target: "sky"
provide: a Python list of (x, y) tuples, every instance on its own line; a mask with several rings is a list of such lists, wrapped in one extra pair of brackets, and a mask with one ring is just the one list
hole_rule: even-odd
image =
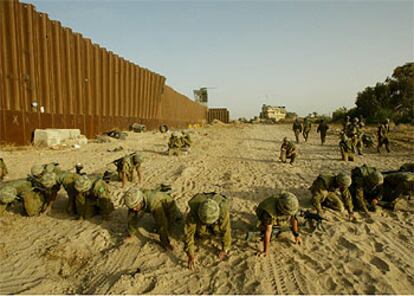
[(35, 4), (37, 11), (47, 12), (50, 18), (61, 21), (63, 25), (83, 34), (98, 44), (139, 65), (161, 74), (167, 78), (167, 84), (193, 100), (193, 89), (209, 86), (209, 107), (228, 107), (232, 118), (245, 117), (249, 118), (259, 114), (262, 104), (286, 106), (288, 110), (303, 116), (313, 112), (328, 114), (341, 106), (353, 107), (358, 91), (386, 79), (397, 66), (414, 61), (414, 1), (257, 1), (171, 1), (74, 0), (22, 0), (22, 2)]

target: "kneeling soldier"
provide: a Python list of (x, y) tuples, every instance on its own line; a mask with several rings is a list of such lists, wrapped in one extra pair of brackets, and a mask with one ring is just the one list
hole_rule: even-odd
[(270, 243), (273, 227), (274, 226), (283, 228), (289, 226), (295, 239), (295, 243), (301, 244), (301, 238), (299, 232), (298, 222), (296, 215), (299, 209), (299, 203), (297, 198), (294, 194), (287, 192), (282, 192), (281, 194), (267, 198), (259, 204), (256, 210), (256, 214), (259, 221), (259, 230), (264, 236), (263, 242), (264, 244), (264, 250), (259, 254), (266, 256), (270, 254)]
[(138, 229), (137, 222), (138, 224), (139, 219), (143, 214), (148, 213), (152, 214), (158, 228), (158, 232), (160, 236), (161, 245), (168, 250), (173, 250), (169, 237), (169, 233), (175, 228), (177, 228), (182, 221), (182, 215), (177, 206), (174, 199), (169, 195), (163, 192), (153, 191), (141, 191), (135, 188), (132, 188), (124, 194), (124, 201), (129, 210), (128, 211), (128, 235), (127, 240), (132, 238), (137, 233)]
[(286, 163), (286, 159), (290, 159), (290, 164), (293, 164), (297, 156), (296, 146), (291, 142), (289, 141), (287, 137), (285, 137), (281, 146), (280, 156), (279, 159), (284, 163)]
[(326, 206), (343, 213), (344, 207), (344, 203), (350, 218), (354, 219), (352, 197), (350, 193), (349, 188), (353, 180), (348, 176), (342, 173), (339, 174), (335, 175), (323, 174), (319, 175), (310, 188), (312, 195), (312, 204), (317, 211), (320, 216), (322, 213), (322, 206)]
[(188, 203), (190, 210), (189, 214), (187, 216), (185, 226), (185, 248), (188, 258), (188, 266), (190, 269), (194, 269), (196, 263), (195, 250), (195, 236), (202, 237), (209, 235), (221, 235), (222, 249), (218, 254), (219, 260), (224, 260), (228, 255), (231, 245), (230, 205), (229, 201), (225, 196), (212, 192), (214, 193), (204, 193), (196, 194)]

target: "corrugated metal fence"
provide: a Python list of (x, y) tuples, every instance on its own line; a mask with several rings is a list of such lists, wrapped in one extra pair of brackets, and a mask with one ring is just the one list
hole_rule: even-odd
[(229, 111), (225, 108), (211, 108), (213, 109), (208, 109), (208, 122), (210, 123), (215, 119), (220, 120), (220, 121), (225, 123), (229, 123)]
[(33, 5), (24, 4), (14, 0), (0, 0), (0, 143), (28, 144), (31, 140), (35, 128), (79, 128), (90, 138), (104, 131), (114, 128), (126, 128), (133, 122), (145, 123), (149, 128), (154, 128), (163, 123), (173, 126), (181, 126), (206, 120), (206, 108), (171, 89), (165, 85), (166, 78), (156, 73), (141, 67), (93, 43), (88, 39), (55, 21), (49, 19), (47, 14), (36, 12)]

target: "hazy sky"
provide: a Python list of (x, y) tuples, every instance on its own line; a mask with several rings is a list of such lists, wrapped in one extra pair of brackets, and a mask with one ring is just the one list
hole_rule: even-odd
[(99, 44), (136, 63), (159, 73), (167, 77), (167, 84), (193, 99), (192, 90), (203, 86), (216, 88), (209, 90), (209, 106), (230, 108), (232, 118), (257, 116), (262, 104), (285, 105), (289, 110), (305, 115), (313, 111), (328, 113), (340, 106), (352, 107), (358, 91), (389, 76), (395, 67), (414, 60), (414, 1), (156, 1), (57, 1), (22, 0), (23, 2), (35, 4), (38, 11), (47, 12), (52, 19), (56, 19)]

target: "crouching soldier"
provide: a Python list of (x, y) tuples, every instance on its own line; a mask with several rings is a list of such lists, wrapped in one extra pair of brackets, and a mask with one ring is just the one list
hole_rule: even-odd
[(92, 200), (95, 205), (95, 209), (94, 213), (101, 215), (103, 218), (107, 218), (114, 210), (114, 206), (111, 199), (110, 190), (107, 182), (100, 177), (95, 179), (92, 185), (88, 195), (88, 199)]
[(67, 172), (62, 172), (62, 173), (58, 175), (59, 182), (61, 185), (65, 190), (68, 196), (68, 198), (67, 213), (71, 215), (75, 215), (77, 214), (76, 205), (76, 196), (78, 192), (77, 191), (75, 187), (75, 183), (76, 179), (79, 175), (77, 173)]
[(363, 211), (367, 214), (369, 213), (369, 208), (376, 212), (380, 211), (378, 204), (382, 197), (382, 185), (384, 181), (384, 176), (375, 168), (364, 165), (363, 166), (354, 168), (351, 172), (352, 183), (351, 188), (351, 192), (355, 204), (358, 205), (359, 209)]
[(282, 228), (289, 227), (289, 225), (295, 239), (295, 243), (301, 244), (301, 238), (299, 232), (298, 222), (296, 215), (299, 209), (299, 203), (297, 198), (294, 194), (287, 192), (282, 192), (281, 194), (267, 198), (259, 204), (256, 210), (256, 214), (259, 221), (259, 230), (264, 237), (263, 242), (264, 247), (263, 252), (260, 252), (259, 255), (268, 256), (270, 252), (270, 243), (273, 227), (274, 226)]
[(88, 193), (92, 185), (91, 180), (85, 175), (78, 175), (75, 180), (74, 187), (77, 193), (76, 194), (75, 202), (76, 208), (76, 212), (78, 216), (78, 219), (84, 219), (92, 217), (94, 213), (93, 205), (88, 197)]
[(184, 146), (185, 145), (182, 137), (178, 132), (173, 132), (169, 139), (168, 144), (168, 155), (174, 155), (178, 156), (181, 153)]
[(138, 231), (138, 222), (142, 215), (149, 212), (153, 217), (157, 226), (161, 244), (166, 250), (174, 250), (170, 240), (170, 235), (172, 231), (177, 230), (182, 224), (182, 215), (177, 206), (174, 199), (169, 195), (163, 192), (155, 191), (142, 191), (135, 188), (132, 188), (124, 194), (124, 201), (129, 210), (128, 211), (128, 236), (125, 240), (132, 240)]
[(32, 190), (33, 189), (30, 182), (25, 180), (16, 180), (14, 181), (8, 182), (0, 191), (0, 215), (6, 210), (7, 206), (17, 199), (24, 200), (24, 193)]
[(5, 212), (9, 204), (11, 204), (17, 197), (17, 191), (14, 187), (10, 186), (4, 186), (4, 187), (0, 189), (0, 217)]
[[(57, 197), (58, 192), (60, 188), (56, 174), (44, 171), (39, 175), (40, 170), (36, 171), (39, 168), (35, 167), (32, 170), (32, 176), (29, 176), (29, 179), (33, 188), (33, 194), (31, 193), (25, 194), (25, 201), (26, 203), (26, 195), (31, 196), (27, 198), (35, 200), (34, 204), (40, 207), (40, 201), (43, 197), (45, 203), (39, 211), (46, 213), (50, 210), (53, 204)], [(37, 212), (37, 208), (33, 212)]]
[(189, 132), (187, 131), (185, 132), (183, 132), (182, 140), (183, 144), (183, 148), (187, 150), (191, 147), (192, 143), (191, 137)]
[(339, 146), (343, 162), (344, 161), (354, 161), (355, 159), (355, 151), (352, 140), (348, 138), (345, 134), (346, 133), (341, 133), (341, 139), (339, 143)]
[(0, 158), (0, 180), (1, 182), (8, 173), (7, 167), (3, 159), (4, 158)]
[(280, 155), (279, 159), (284, 163), (286, 163), (286, 159), (290, 159), (290, 163), (292, 166), (297, 156), (297, 152), (296, 147), (293, 143), (289, 141), (287, 137), (285, 137), (281, 146)]
[(210, 235), (216, 235), (221, 236), (222, 247), (218, 254), (219, 261), (223, 260), (229, 255), (229, 251), (231, 246), (230, 204), (229, 200), (225, 196), (212, 192), (214, 193), (200, 193), (195, 195), (188, 203), (190, 210), (189, 214), (187, 215), (184, 232), (185, 232), (185, 251), (188, 257), (188, 265), (189, 269), (194, 269), (196, 263), (195, 250), (195, 237), (200, 238)]
[(380, 201), (381, 206), (388, 208), (392, 210), (398, 210), (405, 209), (407, 206), (406, 198), (414, 194), (414, 173), (410, 172), (395, 172), (397, 173), (386, 174), (384, 178), (383, 190), (383, 194), (381, 202)]
[(312, 195), (312, 204), (317, 211), (320, 216), (322, 213), (322, 206), (325, 206), (331, 208), (340, 212), (344, 212), (344, 203), (348, 213), (350, 219), (355, 219), (353, 212), (353, 208), (352, 197), (350, 193), (349, 188), (353, 180), (348, 176), (342, 173), (335, 175), (323, 174), (319, 175), (310, 188)]

